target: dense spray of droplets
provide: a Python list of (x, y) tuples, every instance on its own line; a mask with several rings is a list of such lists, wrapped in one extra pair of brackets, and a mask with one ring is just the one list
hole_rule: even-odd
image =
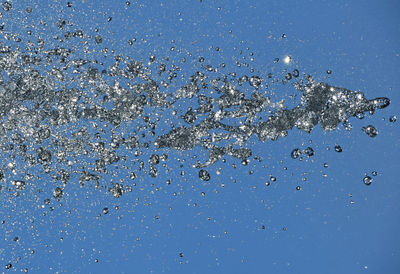
[[(323, 130), (333, 130), (353, 116), (383, 108), (389, 105), (389, 98), (366, 99), (362, 93), (315, 82), (310, 78), (296, 82), (294, 86), (302, 92), (301, 101), (295, 108), (287, 109), (275, 102), (256, 88), (249, 94), (240, 91), (240, 87), (222, 78), (213, 79), (199, 71), (191, 77), (187, 84), (172, 92), (155, 81), (141, 62), (120, 58), (111, 67), (96, 68), (92, 66), (93, 61), (69, 60), (70, 50), (59, 48), (38, 53), (14, 51), (3, 47), (0, 60), (2, 75), (0, 86), (1, 137), (2, 149), (8, 159), (20, 159), (1, 168), (3, 178), (16, 177), (28, 167), (41, 165), (44, 172), (66, 184), (71, 175), (65, 168), (81, 174), (79, 182), (101, 179), (101, 173), (110, 165), (127, 162), (128, 158), (121, 159), (120, 151), (139, 154), (143, 149), (152, 151), (148, 164), (148, 175), (157, 177), (157, 165), (168, 156), (157, 151), (162, 148), (189, 150), (199, 145), (210, 152), (207, 162), (195, 164), (197, 168), (209, 166), (227, 154), (245, 161), (253, 152), (243, 146), (253, 134), (262, 142), (283, 137), (294, 127), (309, 132), (319, 123)], [(165, 119), (163, 115), (183, 98), (190, 100), (184, 115), (168, 119), (170, 130), (163, 126), (164, 133), (157, 134), (158, 124)], [(53, 68), (45, 75), (33, 67), (44, 63)], [(73, 84), (64, 71), (70, 67), (74, 68), (76, 75)], [(363, 129), (371, 138), (377, 135), (376, 129), (371, 125)], [(73, 167), (83, 161), (87, 163), (84, 171)], [(62, 195), (62, 188), (56, 188), (53, 195), (59, 199)], [(113, 189), (115, 197), (122, 195), (122, 189)], [(304, 152), (308, 156), (314, 155), (311, 147)], [(301, 152), (297, 150), (292, 152), (292, 157), (297, 158)], [(126, 86), (120, 83), (120, 77), (128, 81)], [(22, 171), (18, 167), (22, 161), (26, 167)], [(138, 169), (144, 168), (145, 163), (140, 161)], [(107, 81), (105, 77), (111, 77), (112, 84)], [(61, 63), (61, 68), (55, 67), (55, 63)]]

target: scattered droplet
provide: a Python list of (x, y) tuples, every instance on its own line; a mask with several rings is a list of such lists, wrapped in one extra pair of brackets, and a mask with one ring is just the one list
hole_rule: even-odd
[(4, 1), (6, 2), (3, 2), (2, 6), (4, 11), (8, 12), (9, 11), (12, 9), (12, 4), (8, 1)]
[(397, 116), (395, 115), (389, 117), (389, 122), (393, 123), (397, 121)]
[(342, 149), (340, 145), (335, 145), (335, 147), (334, 148), (336, 152), (342, 152)]
[(53, 197), (57, 199), (61, 199), (63, 195), (63, 191), (60, 187), (56, 187), (53, 191)]
[(371, 184), (373, 180), (370, 176), (366, 175), (363, 179), (364, 184), (366, 185), (370, 185)]
[(101, 36), (100, 35), (96, 35), (95, 38), (95, 42), (98, 44), (102, 43), (103, 40)]
[(303, 152), (309, 157), (313, 156), (314, 155), (314, 151), (311, 147), (307, 147)]
[(370, 137), (373, 138), (377, 136), (378, 132), (374, 126), (370, 125), (366, 126), (368, 127), (364, 127), (362, 128), (365, 133)]
[(212, 178), (211, 177), (208, 171), (204, 170), (200, 170), (199, 173), (199, 178), (204, 181), (208, 181)]
[(291, 158), (296, 159), (302, 154), (301, 150), (297, 148), (296, 148), (292, 150), (291, 154)]

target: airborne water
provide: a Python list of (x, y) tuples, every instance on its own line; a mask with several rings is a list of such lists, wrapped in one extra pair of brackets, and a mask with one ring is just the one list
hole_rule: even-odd
[[(80, 22), (85, 14), (80, 8), (86, 1), (66, 2), (62, 1), (52, 6), (54, 14), (44, 19), (35, 13), (45, 12), (39, 4), (25, 6), (6, 0), (2, 5), (0, 29), (0, 147), (0, 196), (5, 210), (0, 217), (5, 233), (4, 242), (14, 241), (20, 245), (0, 245), (1, 261), (6, 269), (24, 269), (34, 258), (35, 249), (47, 244), (47, 235), (52, 228), (39, 232), (42, 223), (63, 222), (64, 228), (60, 241), (72, 234), (93, 233), (79, 226), (85, 210), (98, 219), (119, 211), (119, 205), (111, 207), (115, 200), (126, 198), (121, 204), (147, 206), (157, 209), (157, 199), (150, 196), (157, 192), (167, 195), (171, 191), (162, 189), (176, 183), (172, 196), (176, 197), (187, 188), (197, 189), (199, 183), (221, 185), (221, 193), (225, 186), (236, 183), (235, 174), (221, 174), (220, 165), (226, 164), (236, 169), (237, 165), (250, 166), (249, 173), (268, 168), (269, 176), (260, 185), (270, 186), (278, 180), (274, 174), (281, 172), (269, 166), (268, 159), (263, 160), (253, 148), (256, 143), (272, 144), (290, 135), (308, 134), (315, 130), (323, 134), (340, 129), (351, 130), (351, 121), (376, 113), (390, 105), (390, 99), (379, 92), (371, 99), (361, 92), (342, 87), (295, 67), (282, 70), (271, 62), (267, 71), (255, 70), (251, 64), (254, 53), (248, 53), (250, 62), (236, 63), (237, 69), (231, 71), (233, 59), (228, 56), (222, 62), (197, 55), (174, 41), (155, 54), (140, 50), (140, 54), (121, 49), (118, 42), (110, 49), (106, 36), (113, 30), (98, 26), (81, 27)], [(285, 161), (303, 160), (312, 162), (320, 150), (310, 142), (302, 149), (292, 147), (283, 153), (289, 157)], [(84, 261), (99, 262), (95, 244), (92, 252), (79, 255)], [(379, 131), (371, 124), (361, 128), (369, 137), (376, 137)], [(146, 37), (133, 38), (122, 42), (131, 47), (140, 41), (145, 44)], [(104, 9), (105, 24), (116, 22), (118, 14), (108, 15)], [(35, 270), (53, 271), (50, 262), (41, 265), (36, 263)], [(20, 242), (18, 229), (30, 231), (32, 239), (27, 236)], [(125, 8), (142, 8), (138, 2), (128, 2), (121, 4)], [(360, 175), (360, 181), (368, 185), (374, 184), (371, 177)], [(275, 63), (291, 63), (293, 58), (287, 55), (283, 60), (275, 59)], [(125, 217), (136, 219), (133, 209), (125, 209)], [(225, 49), (210, 44), (210, 51), (219, 53)], [(198, 206), (194, 199), (188, 193), (186, 199), (194, 206)], [(180, 262), (185, 263), (185, 253), (177, 252)], [(333, 151), (342, 152), (340, 144), (332, 144)], [(63, 252), (51, 248), (54, 243), (48, 245), (49, 253)], [(31, 209), (18, 208), (20, 204), (30, 204)], [(80, 249), (79, 241), (73, 241), (74, 249)], [(67, 267), (58, 265), (57, 270), (63, 272)], [(84, 208), (69, 207), (77, 202)], [(162, 219), (159, 213), (155, 213), (154, 220)], [(135, 221), (143, 223), (149, 215)], [(58, 14), (56, 5), (64, 5)], [(94, 203), (99, 212), (91, 211)], [(58, 210), (63, 213), (56, 215), (50, 213)], [(303, 190), (301, 186), (295, 185), (297, 191)], [(201, 191), (201, 197), (207, 197), (206, 192)], [(141, 241), (139, 235), (131, 241)], [(209, 171), (217, 165), (217, 172)], [(67, 229), (75, 223), (75, 228)]]

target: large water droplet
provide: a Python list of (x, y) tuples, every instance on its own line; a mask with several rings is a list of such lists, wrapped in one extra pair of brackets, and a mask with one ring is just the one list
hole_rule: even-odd
[(365, 133), (370, 137), (373, 138), (377, 136), (378, 132), (374, 126), (370, 125), (366, 126), (368, 127), (364, 127), (362, 128)]

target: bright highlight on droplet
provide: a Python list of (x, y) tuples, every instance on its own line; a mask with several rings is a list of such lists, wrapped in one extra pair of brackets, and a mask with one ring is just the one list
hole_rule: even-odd
[(285, 64), (289, 64), (292, 60), (293, 59), (289, 56), (285, 56), (283, 59), (283, 60)]

